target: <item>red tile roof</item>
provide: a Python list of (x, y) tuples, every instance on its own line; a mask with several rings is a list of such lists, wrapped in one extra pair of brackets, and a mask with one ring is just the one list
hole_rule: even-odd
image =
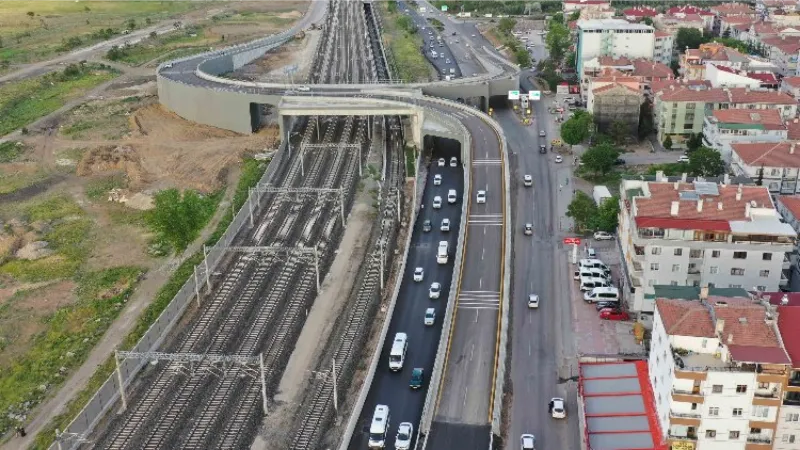
[(692, 5), (686, 5), (682, 6), (677, 6), (670, 8), (665, 13), (669, 15), (680, 14), (691, 14), (710, 15), (714, 15), (711, 12), (704, 10)]
[(673, 86), (677, 89), (683, 87), (691, 87), (697, 89), (710, 89), (711, 85), (709, 81), (705, 80), (684, 80), (673, 79), (669, 80), (654, 80), (651, 84), (651, 89), (654, 94), (666, 90)]
[(692, 89), (682, 86), (663, 90), (661, 97), (661, 101), (682, 102), (695, 102), (718, 103), (726, 103), (729, 99), (727, 93), (720, 89), (703, 89), (705, 90)]
[(712, 116), (722, 123), (745, 124), (762, 124), (766, 130), (776, 130), (785, 129), (779, 110), (773, 109), (726, 109), (724, 110), (713, 110)]
[(599, 56), (598, 59), (598, 63), (602, 66), (627, 66), (631, 65), (631, 61), (627, 58), (623, 56), (623, 57), (616, 58), (609, 56)]
[(778, 84), (778, 80), (774, 73), (764, 73), (746, 72), (746, 77), (758, 80), (763, 84)]
[(669, 335), (700, 337), (706, 337), (711, 338), (715, 337), (715, 328), (709, 312), (700, 302), (689, 300), (667, 299), (656, 299), (656, 308), (664, 326), (665, 331)]
[(800, 219), (800, 195), (782, 195), (777, 198), (796, 219)]
[(800, 36), (783, 35), (781, 36), (768, 37), (761, 39), (762, 43), (766, 46), (781, 46), (789, 44), (796, 44), (800, 43)]
[(609, 4), (609, 1), (603, 0), (564, 0), (563, 4), (564, 3), (571, 4), (575, 4), (594, 5)]
[(656, 9), (644, 6), (638, 6), (636, 7), (630, 8), (623, 10), (623, 16), (644, 17), (654, 17), (659, 14)]
[(662, 63), (652, 61), (643, 59), (637, 59), (633, 61), (634, 70), (632, 74), (635, 76), (639, 76), (648, 78), (665, 79), (674, 78), (674, 73), (669, 67)]
[(796, 118), (786, 122), (787, 132), (787, 138), (790, 140), (800, 140), (800, 121)]
[(747, 88), (715, 88), (704, 90), (699, 90), (675, 87), (674, 89), (664, 90), (661, 98), (664, 101), (682, 102), (683, 101), (727, 103), (748, 105), (753, 104), (784, 105), (794, 105), (798, 103), (793, 97), (783, 92), (768, 90), (755, 90)]
[[(772, 202), (767, 188), (762, 186), (741, 186), (742, 191), (741, 200), (736, 199), (739, 186), (727, 185), (717, 185), (719, 196), (699, 195), (704, 200), (701, 212), (697, 210), (698, 200), (680, 200), (680, 191), (695, 191), (694, 185), (689, 183), (677, 183), (677, 190), (674, 183), (662, 182), (649, 182), (648, 186), (651, 197), (634, 197), (636, 209), (637, 225), (640, 223), (639, 218), (659, 219), (682, 221), (692, 220), (692, 224), (685, 225), (682, 229), (701, 229), (696, 225), (721, 226), (716, 222), (739, 221), (749, 220), (744, 213), (752, 200), (759, 206), (772, 207)], [(680, 202), (677, 215), (671, 215), (671, 206), (674, 201)], [(718, 207), (722, 203), (722, 210)]]
[(615, 82), (593, 89), (593, 94), (598, 95), (612, 90), (616, 88), (621, 88), (629, 91), (636, 94), (640, 94), (639, 90), (633, 88), (627, 85), (619, 83), (620, 82)]
[(714, 12), (720, 15), (743, 14), (755, 14), (755, 12), (749, 5), (742, 3), (727, 3), (709, 7), (710, 11)]
[(784, 168), (800, 168), (800, 145), (795, 149), (795, 144), (788, 142), (780, 142), (776, 143), (731, 143), (732, 151), (737, 154), (742, 161), (746, 164), (752, 166), (781, 167)]
[(662, 38), (671, 37), (672, 35), (671, 33), (661, 30), (656, 30), (654, 34), (656, 38)]
[(776, 364), (790, 364), (791, 362), (784, 349), (778, 346), (773, 347), (753, 346), (729, 345), (728, 350), (733, 360), (738, 362), (747, 363)]
[[(705, 301), (713, 307), (716, 318), (716, 328), (722, 327), (720, 334), (721, 342), (729, 347), (738, 346), (737, 351), (743, 353), (740, 357), (747, 357), (741, 362), (770, 362), (758, 360), (758, 355), (751, 355), (752, 351), (748, 347), (774, 348), (781, 349), (780, 342), (774, 328), (765, 321), (767, 311), (761, 304), (755, 303), (750, 299), (718, 297), (710, 297)], [(774, 354), (767, 355), (771, 359), (775, 358)], [(720, 324), (720, 320), (724, 320), (724, 324)]]
[(792, 77), (786, 77), (782, 78), (782, 82), (785, 83), (790, 86), (795, 87), (800, 87), (800, 76), (794, 76)]
[(791, 360), (793, 368), (800, 368), (800, 325), (800, 307), (792, 306), (780, 306), (778, 309), (778, 319), (777, 324), (786, 350)]
[(703, 18), (697, 14), (687, 14), (684, 16), (664, 15), (659, 19), (664, 22), (679, 23), (687, 23), (691, 22), (700, 23), (704, 22)]
[(794, 105), (798, 102), (787, 93), (769, 90), (754, 90), (746, 88), (729, 88), (731, 103), (758, 104), (789, 105)]

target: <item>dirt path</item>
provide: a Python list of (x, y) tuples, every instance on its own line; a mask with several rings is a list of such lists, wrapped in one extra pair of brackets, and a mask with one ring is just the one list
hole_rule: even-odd
[(147, 307), (175, 269), (187, 258), (201, 249), (204, 242), (209, 238), (224, 215), (229, 213), (231, 200), (234, 194), (240, 171), (238, 167), (232, 167), (228, 174), (226, 191), (215, 214), (202, 232), (199, 238), (180, 255), (168, 258), (147, 272), (120, 314), (118, 318), (109, 326), (108, 330), (92, 350), (86, 360), (66, 381), (54, 397), (39, 406), (34, 412), (35, 416), (24, 426), (28, 435), (24, 438), (13, 438), (0, 447), (0, 450), (17, 450), (29, 447), (38, 433), (55, 417), (64, 412), (68, 402), (84, 388), (89, 379), (100, 365), (102, 365), (135, 326), (140, 315)]

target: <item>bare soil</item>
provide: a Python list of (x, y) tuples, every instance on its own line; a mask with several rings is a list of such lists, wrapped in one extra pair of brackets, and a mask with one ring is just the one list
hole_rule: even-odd
[[(316, 53), (321, 31), (317, 30), (307, 30), (302, 38), (297, 38), (275, 50), (268, 53), (229, 75), (230, 78), (249, 81), (274, 82), (286, 82), (293, 81), (297, 83), (304, 82), (308, 79), (310, 68)], [(296, 72), (292, 74), (291, 80), (285, 70), (291, 66), (296, 66)]]

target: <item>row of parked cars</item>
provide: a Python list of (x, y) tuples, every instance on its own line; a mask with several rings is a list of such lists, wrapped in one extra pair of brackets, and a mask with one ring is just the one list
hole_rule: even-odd
[(581, 259), (572, 277), (580, 283), (580, 290), (584, 293), (583, 297), (585, 302), (594, 304), (599, 312), (600, 318), (606, 320), (628, 320), (629, 316), (627, 312), (623, 311), (620, 307), (620, 293), (617, 287), (614, 286), (611, 279), (611, 270), (604, 262), (599, 259), (594, 258), (592, 259)]

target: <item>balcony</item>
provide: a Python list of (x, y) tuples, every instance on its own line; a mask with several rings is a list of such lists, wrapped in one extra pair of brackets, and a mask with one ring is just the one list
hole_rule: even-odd
[(672, 411), (670, 411), (670, 417), (677, 418), (694, 419), (698, 419), (698, 421), (701, 417), (701, 416), (699, 412), (680, 413)]
[(772, 439), (771, 437), (761, 436), (749, 436), (747, 439), (747, 443), (768, 445), (772, 443)]
[(671, 397), (673, 401), (679, 402), (692, 403), (704, 403), (704, 398), (702, 393), (699, 388), (691, 391), (677, 389), (673, 389)]
[(667, 438), (671, 440), (697, 441), (697, 439), (698, 439), (696, 434), (688, 434), (685, 436), (680, 436), (671, 434), (667, 434)]
[(796, 387), (800, 387), (800, 376), (799, 376), (796, 374), (795, 373), (788, 381), (788, 385), (791, 386)]
[(779, 397), (779, 393), (776, 388), (776, 390), (772, 391), (762, 391), (756, 390), (753, 395), (757, 398), (772, 399), (778, 398)]

